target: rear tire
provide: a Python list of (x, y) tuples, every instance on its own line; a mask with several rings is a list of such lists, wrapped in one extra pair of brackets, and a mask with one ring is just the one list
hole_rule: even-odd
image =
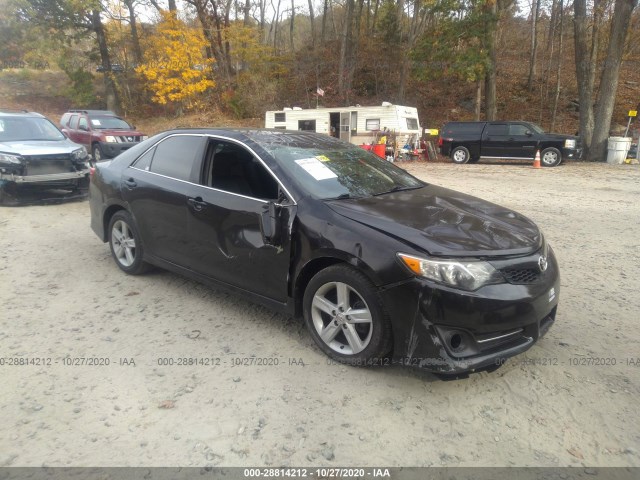
[(390, 319), (374, 286), (362, 273), (347, 265), (334, 265), (319, 272), (311, 280), (305, 290), (303, 301), (303, 309), (305, 322), (314, 341), (325, 354), (337, 362), (354, 366), (381, 365), (382, 361), (391, 350), (392, 342)]
[(460, 164), (464, 164), (470, 161), (470, 152), (466, 147), (462, 146), (458, 146), (452, 150), (451, 154), (451, 158), (453, 163)]
[(117, 266), (127, 274), (138, 275), (146, 272), (149, 268), (149, 264), (143, 261), (144, 254), (141, 240), (131, 216), (128, 212), (122, 210), (115, 213), (110, 220), (108, 229), (109, 237), (109, 243), (112, 255)]

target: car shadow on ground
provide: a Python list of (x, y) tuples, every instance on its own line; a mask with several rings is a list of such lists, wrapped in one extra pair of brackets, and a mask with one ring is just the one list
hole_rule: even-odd
[(17, 191), (15, 195), (6, 195), (0, 204), (0, 207), (37, 206), (58, 204), (75, 201), (83, 201), (88, 198), (88, 194), (84, 192), (56, 189), (26, 189)]

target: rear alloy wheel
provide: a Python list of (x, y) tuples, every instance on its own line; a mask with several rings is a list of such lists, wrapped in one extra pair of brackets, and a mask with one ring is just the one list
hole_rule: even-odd
[(129, 274), (136, 275), (143, 273), (148, 270), (148, 264), (143, 261), (143, 247), (136, 229), (135, 229), (132, 218), (129, 213), (122, 211), (118, 211), (113, 216), (109, 224), (109, 243), (113, 258), (120, 269)]
[(381, 365), (381, 360), (391, 351), (391, 335), (390, 322), (375, 288), (365, 276), (356, 270), (346, 265), (336, 265), (321, 271), (313, 277), (305, 291), (303, 303), (305, 321), (314, 341), (327, 355), (338, 362), (353, 365)]
[(454, 149), (451, 153), (451, 158), (454, 163), (459, 164), (463, 164), (467, 163), (470, 159), (470, 152), (466, 147), (460, 146)]
[(541, 153), (541, 165), (547, 167), (554, 167), (560, 164), (562, 159), (561, 153), (558, 149), (551, 147), (544, 149)]

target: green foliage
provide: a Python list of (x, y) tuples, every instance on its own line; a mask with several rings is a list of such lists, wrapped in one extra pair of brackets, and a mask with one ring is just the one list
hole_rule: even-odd
[(81, 107), (88, 107), (94, 105), (97, 99), (95, 94), (92, 74), (80, 68), (73, 70), (65, 70), (65, 72), (71, 81), (71, 83), (64, 93), (72, 102), (74, 106)]
[(382, 39), (386, 46), (391, 47), (397, 46), (400, 42), (400, 34), (401, 28), (397, 2), (390, 0), (384, 0), (380, 7), (379, 16), (380, 17), (377, 26), (377, 33)]
[(472, 0), (467, 2), (452, 0), (439, 0), (433, 11), (439, 14), (440, 20), (434, 29), (429, 30), (419, 41), (417, 45), (411, 53), (412, 59), (416, 61), (416, 73), (421, 79), (453, 78), (468, 82), (474, 82), (483, 78), (486, 73), (489, 62), (489, 52), (487, 45), (488, 35), (496, 26), (497, 19), (489, 7), (492, 0)]

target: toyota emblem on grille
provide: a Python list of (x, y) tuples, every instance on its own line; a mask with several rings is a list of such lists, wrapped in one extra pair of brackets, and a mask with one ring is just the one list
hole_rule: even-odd
[(541, 272), (545, 272), (548, 266), (547, 258), (543, 255), (541, 255), (538, 260), (538, 264)]

